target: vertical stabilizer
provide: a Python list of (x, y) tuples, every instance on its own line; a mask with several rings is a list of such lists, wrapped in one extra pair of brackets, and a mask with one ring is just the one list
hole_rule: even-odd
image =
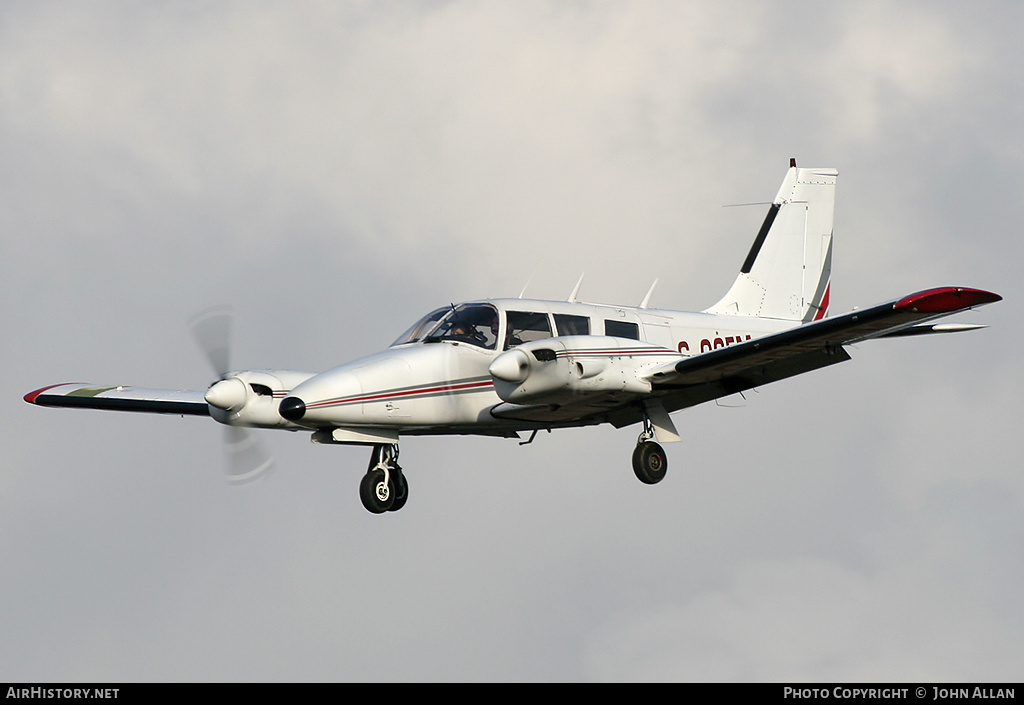
[(795, 321), (808, 321), (823, 318), (828, 311), (835, 188), (838, 171), (830, 168), (798, 168), (793, 161), (732, 287), (720, 301), (708, 309), (707, 313), (761, 317)]

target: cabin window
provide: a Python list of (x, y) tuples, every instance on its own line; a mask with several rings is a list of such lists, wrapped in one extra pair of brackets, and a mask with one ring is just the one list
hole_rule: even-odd
[(563, 314), (555, 314), (554, 317), (557, 331), (559, 336), (578, 335), (590, 335), (590, 319), (586, 316)]
[(524, 312), (518, 311), (508, 311), (506, 315), (507, 319), (507, 330), (504, 349), (508, 349), (535, 340), (551, 337), (551, 329), (547, 313)]
[(639, 340), (639, 329), (638, 324), (630, 322), (626, 322), (614, 320), (605, 320), (605, 334), (609, 336)]

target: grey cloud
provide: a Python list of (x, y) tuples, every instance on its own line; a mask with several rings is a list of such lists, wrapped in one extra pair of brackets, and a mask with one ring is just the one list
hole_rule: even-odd
[[(1019, 138), (1019, 5), (876, 2), (852, 7), (781, 2), (770, 11), (745, 4), (535, 2), (207, 4), (7, 3), (0, 12), (0, 293), (4, 470), (0, 475), (1, 672), (17, 680), (700, 680), (1019, 679), (1021, 484), (1013, 409), (1021, 394), (1018, 258), (1023, 170)], [(635, 304), (658, 276), (654, 306), (709, 306), (727, 289), (763, 216), (763, 209), (720, 206), (772, 199), (790, 157), (840, 169), (832, 305), (837, 312), (936, 285), (972, 285), (1000, 292), (1006, 301), (960, 317), (992, 328), (967, 335), (858, 345), (852, 362), (676, 416), (685, 441), (669, 449), (670, 476), (654, 489), (636, 483), (628, 466), (634, 431), (605, 428), (542, 434), (530, 447), (488, 438), (416, 438), (402, 444), (412, 489), (410, 505), (394, 516), (372, 517), (361, 509), (354, 489), (367, 460), (361, 449), (313, 447), (302, 434), (264, 434), (280, 466), (266, 481), (229, 489), (220, 474), (219, 430), (198, 420), (36, 409), (20, 401), (31, 388), (64, 381), (204, 387), (210, 373), (186, 333), (187, 318), (213, 303), (237, 309), (235, 365), (321, 369), (378, 349), (436, 304), (516, 293), (563, 299), (584, 270), (584, 299)]]

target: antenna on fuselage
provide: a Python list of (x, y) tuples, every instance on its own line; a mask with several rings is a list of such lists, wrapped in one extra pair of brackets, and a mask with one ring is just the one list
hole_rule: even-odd
[(640, 309), (646, 309), (655, 288), (658, 283), (659, 279), (656, 278), (645, 296), (639, 306)]
[(586, 272), (583, 272), (569, 296), (567, 301), (571, 303), (577, 303), (577, 296)]

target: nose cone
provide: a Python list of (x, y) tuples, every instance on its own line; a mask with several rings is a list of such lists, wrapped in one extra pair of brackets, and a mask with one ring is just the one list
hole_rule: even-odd
[(297, 421), (305, 415), (306, 410), (306, 406), (302, 399), (293, 396), (289, 396), (282, 400), (279, 407), (279, 412), (282, 417), (290, 421)]

